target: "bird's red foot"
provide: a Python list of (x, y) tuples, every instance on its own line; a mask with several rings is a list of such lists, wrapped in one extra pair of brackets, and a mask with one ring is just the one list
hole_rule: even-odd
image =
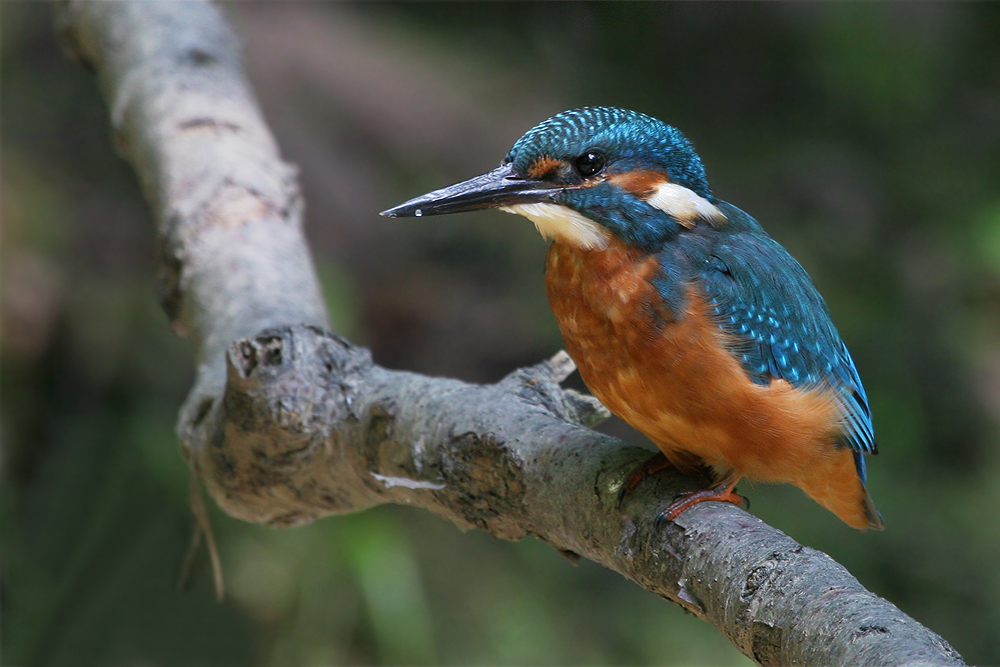
[(625, 497), (639, 485), (643, 480), (652, 475), (659, 473), (672, 467), (672, 465), (661, 452), (657, 452), (642, 464), (634, 469), (625, 480), (618, 495), (617, 506), (620, 509)]
[(656, 522), (658, 526), (665, 521), (673, 521), (682, 513), (693, 506), (706, 501), (721, 501), (730, 502), (738, 506), (743, 506), (748, 509), (750, 504), (749, 499), (734, 492), (738, 479), (732, 480), (725, 480), (721, 483), (707, 489), (687, 492), (678, 495), (672, 503), (658, 517)]

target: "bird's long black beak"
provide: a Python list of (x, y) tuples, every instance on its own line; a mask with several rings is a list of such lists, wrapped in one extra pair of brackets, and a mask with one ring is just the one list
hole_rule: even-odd
[(426, 194), (384, 211), (380, 215), (387, 217), (418, 217), (463, 212), (521, 204), (549, 202), (562, 190), (548, 182), (523, 179), (514, 175), (510, 164), (505, 164), (485, 174)]

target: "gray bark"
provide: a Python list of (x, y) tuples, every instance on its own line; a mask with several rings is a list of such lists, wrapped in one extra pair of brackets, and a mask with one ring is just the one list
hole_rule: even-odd
[(761, 665), (963, 665), (961, 657), (943, 639), (865, 588), (840, 565), (730, 504), (704, 502), (658, 528), (654, 521), (668, 498), (706, 482), (669, 474), (647, 480), (617, 508), (617, 495), (626, 475), (649, 453), (588, 429), (607, 415), (596, 400), (559, 388), (573, 364), (564, 354), (486, 386), (383, 369), (373, 363), (369, 353), (331, 332), (301, 228), (301, 201), (294, 168), (282, 161), (240, 66), (237, 41), (216, 7), (202, 2), (152, 3), (69, 2), (61, 7), (60, 25), (68, 50), (96, 72), (109, 108), (115, 145), (137, 172), (157, 221), (161, 301), (177, 332), (195, 341), (198, 377), (178, 419), (183, 451), (215, 500), (234, 517), (275, 526), (287, 526), (390, 502), (425, 508), (464, 529), (480, 528), (507, 540), (533, 535), (572, 558), (590, 558), (715, 625), (738, 649)]

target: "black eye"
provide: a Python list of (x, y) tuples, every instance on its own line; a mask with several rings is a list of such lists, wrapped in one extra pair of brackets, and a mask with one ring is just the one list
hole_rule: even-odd
[(575, 169), (580, 176), (584, 178), (589, 178), (599, 173), (604, 169), (606, 162), (606, 157), (602, 151), (594, 149), (585, 152), (575, 159), (574, 165)]

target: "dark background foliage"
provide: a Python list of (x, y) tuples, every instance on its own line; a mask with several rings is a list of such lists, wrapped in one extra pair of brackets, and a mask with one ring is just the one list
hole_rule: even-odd
[[(701, 151), (716, 195), (747, 209), (806, 266), (828, 301), (869, 389), (882, 454), (871, 461), (870, 489), (888, 524), (884, 534), (856, 534), (791, 487), (743, 486), (759, 516), (846, 565), (862, 582), (950, 640), (972, 664), (1000, 664), (1000, 460), (996, 417), (1000, 404), (1000, 6), (993, 4), (247, 4), (224, 5), (242, 39), (250, 77), (286, 158), (299, 165), (308, 207), (307, 229), (335, 325), (389, 366), (485, 383), (551, 355), (561, 344), (542, 292), (543, 245), (528, 222), (495, 212), (416, 221), (380, 219), (375, 213), (412, 196), (493, 168), (519, 134), (556, 111), (587, 104), (614, 104), (644, 111), (681, 127)], [(212, 509), (231, 595), (223, 605), (214, 603), (204, 553), (191, 591), (179, 593), (174, 586), (190, 533), (186, 471), (172, 431), (176, 410), (192, 379), (191, 347), (173, 336), (155, 302), (154, 228), (132, 172), (115, 154), (94, 79), (60, 53), (48, 5), (4, 2), (2, 10), (2, 524), (3, 538), (2, 633), (4, 665), (591, 664), (748, 664), (713, 628), (590, 563), (575, 567), (533, 540), (510, 545), (480, 533), (465, 534), (416, 509), (389, 507), (284, 531), (239, 523)], [(613, 422), (606, 429), (629, 439), (639, 437)]]

